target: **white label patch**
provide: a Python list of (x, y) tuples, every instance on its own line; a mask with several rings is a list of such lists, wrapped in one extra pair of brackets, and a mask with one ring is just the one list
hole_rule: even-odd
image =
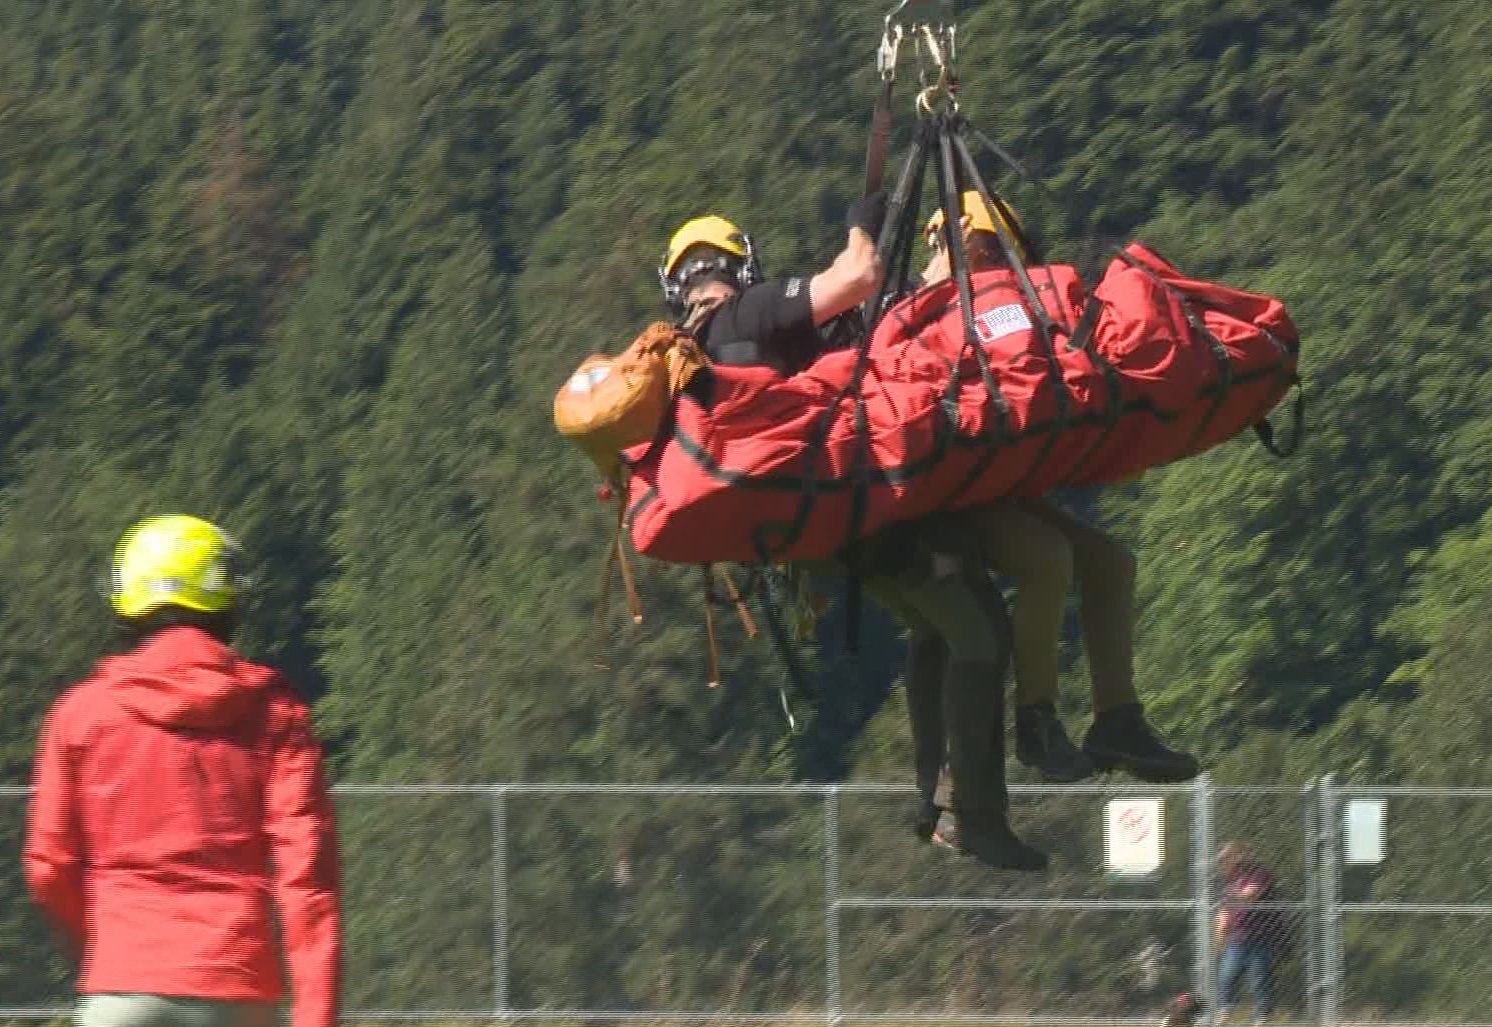
[(795, 277), (787, 280), (784, 290), (784, 294), (785, 298), (790, 299), (795, 298), (800, 292), (804, 281), (800, 278)]
[(1033, 326), (1030, 316), (1024, 305), (1019, 303), (1013, 303), (994, 308), (976, 316), (975, 321), (976, 329), (982, 342), (988, 343), (1007, 335), (1022, 331), (1029, 331)]
[(569, 391), (576, 394), (584, 394), (590, 392), (610, 375), (610, 365), (603, 364), (575, 373), (571, 378), (568, 385)]

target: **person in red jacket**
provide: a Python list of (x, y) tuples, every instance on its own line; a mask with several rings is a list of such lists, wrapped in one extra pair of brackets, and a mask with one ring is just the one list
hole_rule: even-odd
[(290, 979), (292, 1027), (333, 1027), (338, 1015), (341, 951), (338, 855), (333, 815), (307, 707), (275, 670), (243, 660), (229, 644), (243, 590), (237, 544), (218, 527), (193, 517), (173, 516), (144, 520), (129, 530), (116, 549), (109, 600), (132, 645), (126, 653), (103, 659), (88, 678), (68, 690), (50, 709), (41, 732), (22, 863), (31, 894), (81, 960), (79, 1027), (268, 1027), (284, 992), (276, 922)]

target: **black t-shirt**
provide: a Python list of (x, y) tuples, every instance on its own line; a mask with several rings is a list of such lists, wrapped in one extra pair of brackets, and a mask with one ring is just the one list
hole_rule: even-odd
[(802, 277), (788, 277), (754, 285), (719, 306), (709, 317), (701, 334), (701, 342), (712, 362), (726, 366), (767, 366), (785, 375), (796, 373), (813, 361), (824, 347), (814, 324), (808, 281)]

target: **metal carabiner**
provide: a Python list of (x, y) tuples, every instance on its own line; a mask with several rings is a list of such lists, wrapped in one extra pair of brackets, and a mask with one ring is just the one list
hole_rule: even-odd
[(946, 99), (949, 111), (957, 112), (956, 82), (952, 67), (956, 41), (954, 25), (945, 24), (935, 27), (927, 23), (917, 26), (921, 31), (915, 38), (920, 65), (923, 47), (926, 47), (932, 65), (937, 71), (936, 80), (929, 84), (926, 65), (919, 66), (919, 82), (923, 87), (916, 99), (916, 107), (920, 114), (932, 115), (934, 99), (941, 93)]
[(914, 26), (927, 23), (928, 20), (924, 12), (931, 8), (943, 8), (945, 0), (902, 0), (887, 15), (885, 20), (888, 27), (893, 23), (905, 23)]
[(938, 68), (941, 74), (947, 66), (938, 37), (939, 33), (928, 23), (920, 26), (929, 53), (934, 66)]
[(930, 24), (924, 24), (919, 27), (934, 65), (940, 72), (940, 81), (949, 81), (956, 56), (956, 25), (945, 23), (935, 27)]
[(905, 30), (899, 22), (893, 24), (888, 14), (885, 30), (877, 52), (877, 68), (882, 80), (888, 83), (894, 79), (899, 56), (900, 47), (905, 37)]

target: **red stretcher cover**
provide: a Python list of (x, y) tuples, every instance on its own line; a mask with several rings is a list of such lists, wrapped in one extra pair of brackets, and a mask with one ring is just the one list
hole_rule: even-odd
[[(1299, 333), (1279, 300), (1188, 278), (1142, 244), (1132, 243), (1112, 261), (1089, 298), (1074, 267), (1055, 265), (1028, 269), (1030, 281), (1055, 327), (1048, 347), (1013, 272), (1002, 269), (973, 274), (974, 319), (985, 361), (968, 346), (956, 285), (950, 280), (916, 292), (885, 313), (863, 357), (853, 349), (827, 353), (799, 374), (784, 379), (767, 369), (713, 366), (706, 404), (684, 393), (658, 440), (629, 450), (628, 529), (636, 550), (664, 561), (695, 563), (821, 558), (892, 522), (1016, 495), (1043, 495), (1058, 487), (1112, 482), (1205, 451), (1265, 418), (1296, 381)], [(1085, 312), (1093, 330), (1081, 330)]]

